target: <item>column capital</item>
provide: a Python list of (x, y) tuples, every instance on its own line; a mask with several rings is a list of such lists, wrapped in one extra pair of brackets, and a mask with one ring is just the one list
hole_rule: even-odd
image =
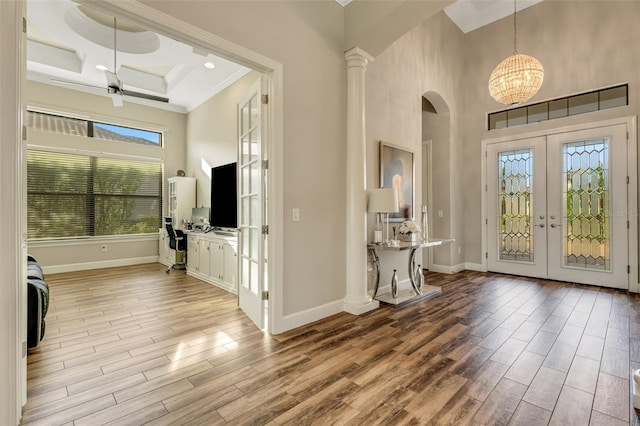
[(368, 63), (374, 63), (374, 57), (359, 47), (355, 47), (345, 52), (345, 57), (347, 61), (347, 67), (359, 66), (366, 67)]

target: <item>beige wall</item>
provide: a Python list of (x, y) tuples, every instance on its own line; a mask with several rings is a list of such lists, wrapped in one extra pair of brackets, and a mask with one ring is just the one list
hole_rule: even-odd
[[(440, 182), (447, 182), (451, 173), (450, 160), (450, 115), (447, 111), (436, 114), (428, 112), (422, 112), (422, 135), (423, 141), (432, 140), (432, 146), (432, 189), (432, 206), (429, 212), (431, 223), (430, 236), (436, 238), (449, 238), (451, 226), (451, 216), (450, 212), (451, 194), (447, 185), (441, 185)], [(433, 249), (433, 261), (435, 265), (450, 265), (450, 250)], [(438, 210), (443, 211), (443, 217), (438, 217)], [(420, 180), (421, 176), (416, 174), (416, 181)], [(426, 199), (421, 203), (426, 205)], [(426, 170), (423, 165), (422, 170)]]
[[(284, 264), (282, 290), (284, 299), (283, 310), (285, 315), (296, 313), (342, 299), (345, 294), (345, 212), (346, 177), (345, 173), (346, 103), (346, 66), (343, 51), (343, 8), (334, 1), (184, 1), (174, 2), (147, 0), (146, 5), (282, 63), (284, 71), (283, 95), (284, 113), (283, 167), (284, 177), (283, 200), (284, 216), (283, 253), (270, 253), (271, 257), (280, 256)], [(300, 208), (300, 222), (291, 222), (291, 212), (293, 207)]]
[[(256, 82), (259, 77), (258, 73), (252, 71), (239, 80), (193, 110), (187, 115), (186, 138), (186, 155), (187, 159), (186, 170), (187, 176), (196, 177), (196, 200), (198, 206), (210, 207), (210, 167), (212, 167), (237, 161), (237, 141), (238, 137), (237, 124), (237, 105), (248, 92), (252, 84)], [(203, 170), (203, 162), (209, 165), (208, 170)]]
[[(114, 108), (110, 98), (85, 93), (31, 81), (27, 81), (25, 88), (26, 105), (49, 109), (63, 113), (73, 113), (89, 116), (93, 119), (116, 123), (133, 125), (137, 123), (141, 126), (164, 130), (164, 150), (160, 153), (154, 153), (165, 160), (165, 174), (178, 169), (185, 169), (185, 146), (186, 118), (184, 114), (161, 110), (125, 101), (123, 107)], [(50, 271), (71, 270), (81, 268), (115, 266), (118, 261), (136, 259), (150, 259), (158, 254), (158, 245), (157, 238), (138, 240), (104, 238), (87, 243), (71, 244), (33, 243), (29, 245), (29, 251), (42, 265)], [(29, 131), (28, 143), (42, 145), (59, 138), (54, 134)], [(130, 154), (148, 147), (123, 147)], [(86, 149), (105, 149), (102, 143), (94, 147), (82, 147)], [(100, 251), (103, 244), (107, 244), (107, 252)], [(75, 141), (70, 141), (68, 147), (73, 147)], [(162, 196), (166, 199), (166, 193)]]
[[(415, 218), (419, 221), (419, 207), (422, 203), (421, 194), (422, 159), (420, 153), (423, 139), (422, 110), (422, 96), (430, 90), (440, 95), (450, 110), (451, 131), (448, 136), (451, 143), (448, 147), (434, 144), (434, 164), (438, 164), (438, 169), (433, 181), (434, 205), (448, 215), (442, 219), (432, 216), (434, 227), (431, 231), (432, 235), (457, 238), (455, 247), (443, 247), (434, 249), (434, 258), (448, 266), (462, 262), (461, 257), (451, 258), (450, 254), (462, 240), (461, 219), (454, 216), (455, 211), (459, 211), (460, 198), (454, 197), (456, 183), (436, 179), (444, 171), (451, 169), (456, 160), (457, 126), (459, 121), (458, 104), (459, 81), (455, 73), (462, 68), (462, 56), (454, 53), (463, 49), (463, 36), (454, 24), (441, 12), (403, 36), (376, 58), (374, 63), (368, 67), (366, 81), (367, 166), (367, 188), (379, 187), (379, 165), (378, 144), (380, 140), (400, 145), (415, 152), (415, 182)], [(389, 283), (391, 265), (405, 265), (405, 254), (385, 253), (382, 262), (381, 284)], [(409, 278), (405, 268), (400, 266), (400, 280)]]

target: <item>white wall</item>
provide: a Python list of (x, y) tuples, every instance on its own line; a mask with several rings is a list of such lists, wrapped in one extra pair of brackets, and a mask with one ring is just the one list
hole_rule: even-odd
[[(283, 196), (284, 213), (283, 252), (269, 254), (281, 258), (284, 264), (282, 290), (284, 299), (283, 315), (293, 315), (345, 298), (345, 215), (346, 167), (345, 163), (346, 115), (346, 63), (343, 51), (343, 8), (334, 1), (252, 1), (218, 2), (186, 1), (175, 2), (147, 0), (146, 5), (282, 63), (284, 70), (284, 120), (283, 161), (284, 181)], [(291, 222), (291, 212), (294, 207), (300, 208), (300, 222)]]
[[(138, 125), (142, 127), (164, 131), (164, 148), (154, 150), (149, 147), (111, 143), (116, 148), (105, 148), (109, 142), (89, 141), (80, 137), (61, 137), (56, 134), (29, 130), (27, 143), (43, 146), (49, 145), (94, 150), (120, 149), (124, 153), (130, 155), (146, 155), (147, 151), (151, 151), (150, 155), (165, 161), (165, 174), (173, 175), (172, 171), (186, 168), (185, 152), (186, 115), (158, 109), (125, 101), (123, 107), (114, 107), (110, 98), (85, 93), (35, 82), (27, 81), (24, 93), (27, 106), (38, 107), (60, 112), (88, 116), (92, 119), (126, 125)], [(35, 242), (29, 244), (29, 251), (39, 262), (47, 273), (115, 266), (125, 264), (149, 262), (155, 261), (158, 255), (157, 236), (132, 239), (107, 237), (72, 243)], [(100, 247), (107, 244), (107, 251), (103, 252)], [(168, 196), (165, 187), (164, 200)], [(89, 143), (96, 144), (92, 148)]]
[(187, 116), (186, 137), (186, 175), (196, 178), (196, 198), (197, 206), (210, 207), (210, 195), (211, 183), (210, 168), (237, 161), (238, 144), (237, 117), (237, 106), (240, 101), (247, 93), (252, 84), (259, 78), (259, 74), (252, 71), (190, 112)]

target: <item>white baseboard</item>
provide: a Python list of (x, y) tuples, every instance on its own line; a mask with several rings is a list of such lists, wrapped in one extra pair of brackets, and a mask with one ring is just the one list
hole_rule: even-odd
[(111, 260), (82, 263), (48, 266), (42, 266), (43, 273), (47, 274), (51, 274), (98, 269), (122, 266), (126, 266), (158, 262), (158, 256), (149, 256), (145, 257)]
[(277, 329), (273, 330), (274, 334), (279, 334), (330, 316), (343, 312), (344, 300), (339, 300), (316, 307), (284, 316), (278, 322)]
[(479, 263), (472, 263), (468, 262), (464, 264), (466, 270), (469, 270), (482, 272), (486, 272), (486, 269), (485, 269), (483, 264)]
[(447, 274), (451, 274), (459, 272), (465, 269), (465, 264), (462, 263), (460, 264), (450, 266), (446, 265), (442, 265), (434, 264), (430, 265), (429, 270), (434, 272)]

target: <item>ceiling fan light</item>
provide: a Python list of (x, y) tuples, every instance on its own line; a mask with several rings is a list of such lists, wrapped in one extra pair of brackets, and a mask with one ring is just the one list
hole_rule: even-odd
[(491, 74), (488, 84), (490, 95), (497, 101), (506, 105), (510, 105), (524, 103), (536, 94), (542, 85), (544, 78), (544, 70), (542, 64), (534, 57), (516, 53), (498, 64)]
[(211, 62), (205, 62), (204, 65), (205, 68), (209, 69), (213, 69), (215, 68), (215, 64)]

